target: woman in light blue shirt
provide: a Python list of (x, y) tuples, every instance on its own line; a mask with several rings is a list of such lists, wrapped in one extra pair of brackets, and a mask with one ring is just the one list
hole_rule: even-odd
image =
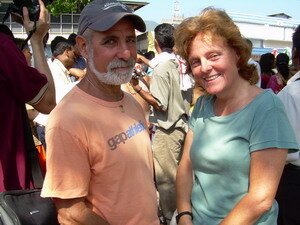
[(283, 106), (280, 100), (270, 90), (263, 90), (255, 85), (258, 78), (255, 66), (247, 63), (251, 55), (251, 51), (238, 28), (224, 11), (208, 8), (203, 11), (200, 16), (190, 18), (184, 21), (176, 30), (176, 46), (181, 56), (187, 60), (189, 68), (193, 74), (196, 82), (204, 88), (207, 94), (199, 98), (193, 111), (189, 124), (190, 128), (186, 140), (183, 156), (178, 169), (176, 184), (178, 217), (177, 218), (178, 224), (213, 225), (253, 224), (268, 225), (275, 225), (278, 212), (278, 206), (274, 198), (288, 151), (298, 151), (298, 146), (292, 128), (288, 120)]

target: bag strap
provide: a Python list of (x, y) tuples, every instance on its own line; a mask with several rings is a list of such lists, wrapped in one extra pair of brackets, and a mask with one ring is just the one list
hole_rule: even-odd
[(294, 81), (299, 81), (300, 79), (300, 77), (299, 77)]
[(31, 173), (33, 181), (35, 188), (42, 188), (43, 182), (43, 177), (41, 169), (39, 162), (38, 153), (33, 140), (31, 129), (25, 105), (23, 105), (22, 108), (22, 117), (24, 133), (25, 143), (25, 148), (27, 155), (28, 160), (29, 158), (30, 163)]

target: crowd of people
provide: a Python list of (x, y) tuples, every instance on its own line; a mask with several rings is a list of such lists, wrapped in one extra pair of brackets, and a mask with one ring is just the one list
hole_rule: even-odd
[(252, 43), (243, 37), (236, 25), (224, 10), (208, 7), (197, 16), (186, 18), (177, 28), (167, 23), (159, 24), (154, 31), (155, 52), (142, 53), (137, 51), (136, 30), (146, 32), (145, 22), (126, 5), (116, 0), (95, 0), (86, 5), (80, 15), (77, 34), (73, 33), (67, 38), (56, 36), (50, 43), (52, 56), (47, 58), (44, 47), (49, 37), (49, 13), (42, 0), (39, 0), (40, 10), (39, 19), (34, 22), (29, 19), (28, 10), (24, 6), (22, 23), (28, 34), (35, 29), (30, 38), (30, 46), (22, 39), (17, 39), (5, 24), (0, 25), (0, 97), (4, 102), (1, 117), (0, 191), (34, 188), (27, 152), (29, 147), (25, 132), (26, 120), (30, 122), (36, 146), (42, 147), (46, 155), (45, 174), (41, 196), (53, 198), (59, 223), (69, 225), (81, 224), (92, 225), (218, 225), (246, 224), (275, 225), (300, 225), (299, 206), (300, 136), (299, 118), (300, 84), (300, 25), (294, 30), (292, 59), (285, 53), (274, 54), (270, 53), (263, 54), (258, 63), (251, 59)]

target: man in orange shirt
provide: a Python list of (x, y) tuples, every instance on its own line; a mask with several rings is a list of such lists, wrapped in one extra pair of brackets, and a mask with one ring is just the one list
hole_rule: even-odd
[(135, 29), (145, 32), (145, 24), (141, 18), (133, 14), (129, 8), (116, 0), (95, 0), (84, 8), (79, 19), (79, 30), (76, 40), (81, 53), (87, 60), (87, 74), (61, 101), (50, 115), (46, 129), (47, 155), (47, 171), (42, 192), (42, 197), (52, 197), (58, 210), (58, 220), (62, 224), (98, 225), (102, 224), (119, 225), (158, 225), (156, 192), (153, 180), (153, 161), (150, 141), (143, 110), (130, 94), (122, 92), (120, 85), (129, 82), (131, 78), (136, 58), (136, 40)]

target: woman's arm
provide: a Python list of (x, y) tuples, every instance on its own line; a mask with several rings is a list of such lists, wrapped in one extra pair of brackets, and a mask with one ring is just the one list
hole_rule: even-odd
[[(193, 133), (190, 129), (186, 136), (183, 152), (182, 158), (179, 164), (178, 171), (177, 169), (176, 184), (176, 193), (177, 209), (178, 213), (180, 213), (184, 211), (187, 211), (192, 212), (191, 201), (191, 194), (193, 183), (193, 176), (191, 163), (189, 153), (190, 155), (190, 148), (192, 144), (193, 138)], [(192, 224), (192, 221), (190, 216), (189, 215), (185, 215), (180, 218), (178, 225), (184, 225)]]
[(237, 204), (220, 224), (221, 225), (241, 225), (239, 224), (248, 225), (253, 224), (266, 212), (271, 209), (276, 193), (277, 189), (281, 176), (284, 167), (287, 154), (287, 149), (271, 149), (267, 149), (256, 151), (251, 153), (250, 174), (250, 181), (249, 192)]
[(58, 220), (60, 224), (67, 225), (110, 225), (105, 220), (88, 208), (87, 207), (85, 203), (85, 198), (65, 199), (53, 198), (54, 202), (58, 212)]

